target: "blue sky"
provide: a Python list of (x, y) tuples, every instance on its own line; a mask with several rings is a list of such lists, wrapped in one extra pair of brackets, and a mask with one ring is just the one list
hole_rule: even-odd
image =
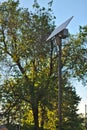
[[(72, 16), (74, 16), (73, 20), (71, 22), (68, 27), (71, 34), (72, 33), (77, 33), (79, 29), (79, 25), (83, 26), (86, 25), (87, 25), (87, 0), (54, 0), (52, 8), (53, 10), (54, 15), (56, 16), (56, 20), (55, 21), (57, 26), (58, 26), (67, 19)], [(20, 0), (20, 3), (22, 7), (26, 7), (30, 9), (31, 10), (32, 10), (32, 6), (33, 0)], [(37, 0), (40, 5), (43, 6), (47, 7), (47, 3), (51, 0)]]
[[(71, 34), (72, 33), (78, 33), (79, 27), (80, 24), (82, 26), (87, 25), (87, 0), (53, 0), (53, 7), (52, 5), (53, 12), (56, 17), (55, 23), (56, 21), (56, 26), (58, 26), (67, 19), (72, 16), (74, 16), (74, 17), (70, 24), (69, 24), (68, 28)], [(29, 10), (32, 10), (32, 5), (34, 0), (20, 0), (20, 6), (25, 8), (29, 8)], [(47, 3), (51, 0), (37, 0), (40, 5), (43, 6), (47, 7)], [(8, 0), (0, 0), (0, 2), (6, 1)]]
[[(58, 26), (72, 16), (74, 16), (74, 17), (68, 26), (69, 31), (71, 34), (75, 34), (78, 33), (79, 29), (79, 25), (83, 26), (86, 25), (87, 25), (87, 0), (54, 0), (52, 8), (53, 10), (54, 15), (56, 16), (56, 21), (55, 19), (56, 26)], [(77, 82), (76, 80), (75, 84), (77, 92), (77, 95), (78, 93), (81, 97), (82, 98), (81, 102), (79, 106), (80, 110), (79, 112), (80, 112), (84, 113), (85, 111), (85, 104), (87, 104), (87, 88), (82, 86), (82, 84)], [(29, 10), (32, 10), (32, 5), (34, 0), (20, 0), (20, 6), (25, 8), (29, 8)], [(51, 0), (37, 0), (40, 5), (43, 6), (47, 7), (47, 3)], [(0, 0), (0, 2), (7, 1), (5, 0)]]

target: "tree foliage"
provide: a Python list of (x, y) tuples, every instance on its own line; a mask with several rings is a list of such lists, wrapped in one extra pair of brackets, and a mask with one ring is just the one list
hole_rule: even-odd
[[(53, 30), (55, 26), (54, 22), (54, 18), (56, 18), (52, 16), (51, 4), (52, 6), (52, 1), (50, 1), (48, 5), (49, 5), (48, 10), (44, 7), (40, 7), (36, 0), (34, 2), (33, 7), (35, 11), (28, 11), (28, 9), (19, 8), (19, 1), (8, 0), (7, 2), (3, 2), (0, 6), (0, 51), (1, 57), (0, 55), (0, 60), (2, 71), (1, 70), (3, 80), (0, 87), (0, 95), (2, 106), (2, 115), (4, 118), (6, 123), (10, 125), (20, 123), (25, 127), (22, 128), (28, 129), (30, 126), (30, 129), (34, 127), (35, 130), (41, 129), (45, 129), (56, 130), (58, 123), (58, 106), (58, 90), (57, 75), (58, 69), (57, 71), (58, 61), (57, 59), (58, 55), (58, 51), (55, 43), (47, 43), (46, 40), (49, 35)], [(71, 36), (64, 42), (62, 50), (62, 66), (63, 74), (62, 72), (63, 84), (63, 118), (64, 130), (66, 129), (70, 130), (75, 129), (81, 130), (81, 121), (77, 113), (77, 108), (80, 98), (76, 93), (75, 89), (74, 89), (69, 82), (69, 79), (74, 76), (80, 79), (85, 79), (86, 75), (87, 61), (83, 64), (82, 62), (86, 61), (86, 46), (85, 48), (86, 40), (86, 28), (82, 28), (78, 36)]]

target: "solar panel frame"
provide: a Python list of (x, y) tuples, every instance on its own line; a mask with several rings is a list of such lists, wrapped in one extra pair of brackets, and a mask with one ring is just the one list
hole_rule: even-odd
[(46, 41), (49, 41), (50, 40), (57, 35), (67, 27), (71, 20), (72, 20), (73, 16), (68, 19), (58, 27), (53, 31), (47, 39)]

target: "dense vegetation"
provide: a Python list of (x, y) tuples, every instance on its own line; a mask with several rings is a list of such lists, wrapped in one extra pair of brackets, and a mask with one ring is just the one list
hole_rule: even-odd
[[(33, 5), (34, 11), (28, 11), (28, 9), (24, 9), (19, 7), (19, 1), (8, 0), (7, 2), (3, 2), (0, 6), (0, 64), (1, 72), (0, 70), (1, 76), (0, 91), (1, 113), (1, 123), (6, 123), (9, 129), (15, 129), (15, 127), (25, 130), (30, 129), (39, 130), (39, 129), (43, 130), (47, 129), (48, 130), (54, 130), (58, 129), (58, 81), (58, 52), (56, 42), (48, 43), (47, 44), (46, 40), (51, 32), (54, 30), (55, 26), (54, 22), (55, 18), (52, 14), (51, 6), (53, 1), (48, 2), (48, 10), (44, 7), (41, 8), (39, 4), (35, 0)], [(80, 101), (81, 100), (75, 89), (70, 83), (70, 79), (75, 78), (83, 81), (83, 83), (87, 84), (87, 50), (86, 40), (87, 32), (87, 26), (81, 27), (80, 28), (79, 34), (74, 36), (70, 35), (67, 39), (63, 41), (62, 54), (62, 77), (63, 99), (63, 105), (62, 103), (63, 108), (62, 112), (63, 124), (63, 130), (83, 130), (83, 120), (81, 116), (77, 113), (78, 109), (77, 108)]]

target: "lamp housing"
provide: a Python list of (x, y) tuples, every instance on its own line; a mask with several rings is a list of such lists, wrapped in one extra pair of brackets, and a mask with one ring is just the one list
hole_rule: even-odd
[(69, 33), (68, 32), (68, 28), (67, 30), (66, 28), (62, 30), (58, 35), (61, 39), (66, 39), (64, 38), (68, 37)]

